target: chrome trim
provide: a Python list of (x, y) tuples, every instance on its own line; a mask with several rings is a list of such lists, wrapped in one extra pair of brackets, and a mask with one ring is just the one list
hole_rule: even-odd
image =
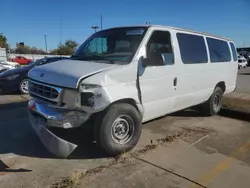
[[(48, 126), (65, 128), (69, 128), (76, 127), (80, 126), (89, 119), (91, 114), (90, 114), (83, 112), (68, 110), (62, 110), (54, 108), (48, 107), (46, 104), (40, 103), (34, 100), (30, 100), (28, 104), (28, 108), (30, 113), (35, 117), (36, 122), (43, 124), (44, 126)], [(43, 123), (43, 117), (45, 121)]]
[[(31, 80), (29, 80), (29, 83), (32, 83), (30, 84), (29, 85), (29, 90), (30, 94), (37, 96), (41, 98), (43, 98), (49, 101), (53, 101), (54, 102), (59, 103), (61, 99), (61, 96), (63, 89), (58, 87), (53, 86), (45, 84)], [(31, 92), (30, 86), (33, 83), (39, 85), (40, 85), (51, 88), (57, 91), (58, 92), (58, 96), (55, 98), (49, 98), (39, 94), (32, 91)]]

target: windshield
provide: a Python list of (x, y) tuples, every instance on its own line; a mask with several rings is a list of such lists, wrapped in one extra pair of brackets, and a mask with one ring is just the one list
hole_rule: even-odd
[(132, 59), (144, 36), (148, 27), (127, 27), (125, 28), (118, 28), (106, 30), (101, 31), (94, 34), (87, 39), (78, 49), (72, 56), (71, 59), (80, 60), (96, 61), (106, 63), (128, 64)]

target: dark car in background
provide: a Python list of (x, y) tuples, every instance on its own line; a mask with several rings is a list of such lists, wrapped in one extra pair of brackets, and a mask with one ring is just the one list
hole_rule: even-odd
[(4, 92), (9, 92), (18, 91), (24, 94), (26, 94), (29, 92), (28, 89), (28, 74), (29, 70), (36, 66), (39, 66), (45, 64), (54, 62), (60, 60), (65, 59), (69, 59), (66, 57), (48, 57), (50, 58), (45, 57), (45, 58), (37, 60), (37, 61), (31, 63), (26, 67), (19, 68), (8, 70), (0, 74), (0, 89)]

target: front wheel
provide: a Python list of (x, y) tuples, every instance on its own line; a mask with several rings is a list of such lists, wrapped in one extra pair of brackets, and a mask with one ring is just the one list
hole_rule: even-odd
[(129, 104), (123, 103), (115, 104), (110, 106), (107, 111), (105, 111), (101, 118), (96, 126), (98, 127), (95, 131), (97, 142), (108, 154), (113, 155), (117, 155), (124, 152), (128, 151), (135, 147), (138, 142), (140, 138), (141, 132), (141, 117), (139, 113), (135, 107)]
[(210, 116), (218, 114), (222, 106), (222, 99), (223, 93), (221, 88), (220, 87), (216, 87), (214, 90), (213, 94), (212, 95), (209, 99), (208, 101), (207, 101), (203, 104), (202, 105), (203, 112), (207, 115)]
[(19, 91), (23, 94), (28, 94), (29, 93), (28, 86), (28, 81), (29, 80), (25, 79), (21, 81), (19, 85)]

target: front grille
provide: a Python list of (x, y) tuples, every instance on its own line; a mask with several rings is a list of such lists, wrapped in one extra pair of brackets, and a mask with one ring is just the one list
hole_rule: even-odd
[(52, 101), (39, 96), (35, 95), (31, 93), (30, 92), (30, 96), (34, 98), (36, 98), (37, 101), (43, 103), (47, 104), (47, 103), (55, 105), (59, 104), (55, 101)]
[(29, 89), (31, 93), (39, 96), (42, 97), (49, 99), (57, 99), (59, 95), (59, 91), (56, 89), (54, 87), (43, 84), (42, 84), (35, 82), (29, 81)]

